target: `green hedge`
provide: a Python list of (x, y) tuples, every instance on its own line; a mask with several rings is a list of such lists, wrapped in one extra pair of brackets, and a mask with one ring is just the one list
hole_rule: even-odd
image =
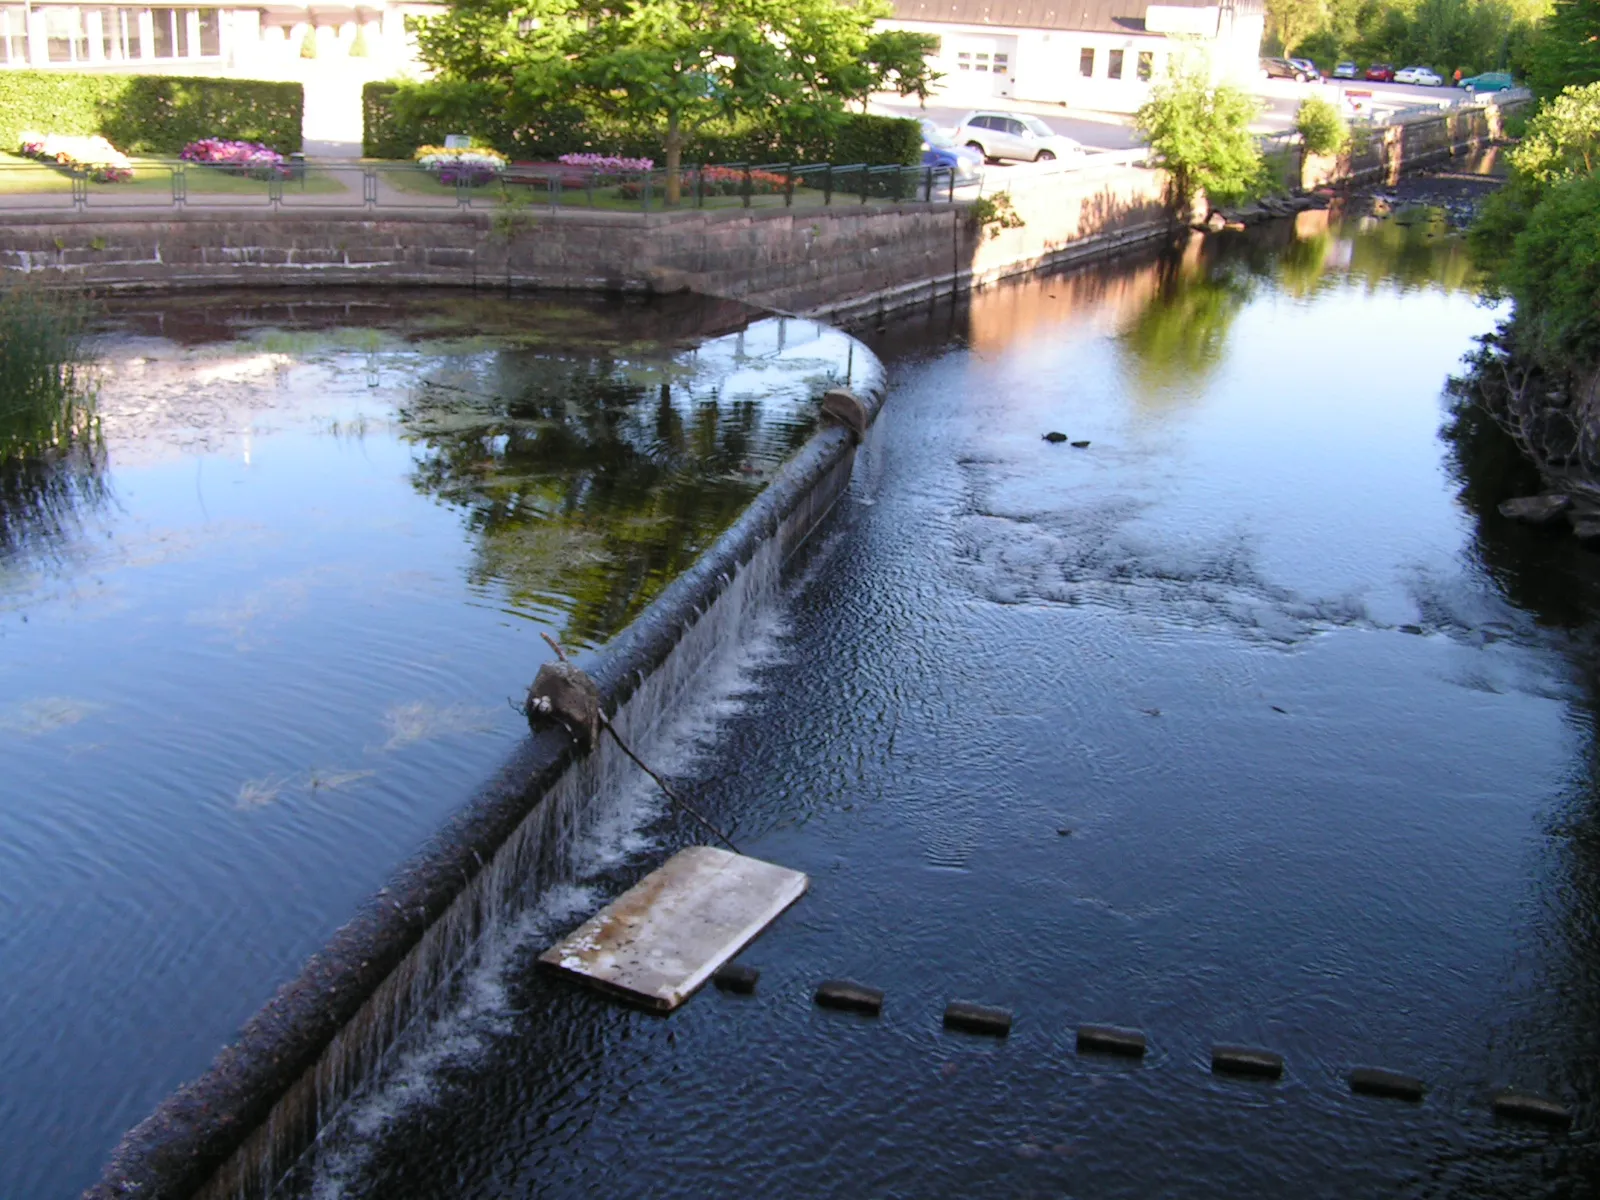
[(285, 154), (300, 150), (304, 92), (300, 83), (162, 76), (70, 74), (50, 72), (0, 71), (0, 150), (14, 151), (21, 132), (106, 136), (120, 150), (136, 153), (177, 154), (187, 143), (208, 136), (261, 142)]
[[(363, 89), (364, 153), (371, 158), (409, 159), (419, 145), (440, 143), (450, 133), (469, 135), (515, 158), (544, 160), (575, 152), (595, 152), (664, 160), (660, 137), (650, 131), (625, 126), (573, 109), (541, 112), (537, 120), (512, 124), (505, 115), (505, 104), (483, 84), (434, 82), (425, 84), (368, 83)], [(682, 156), (685, 163), (776, 162), (822, 162), (912, 165), (920, 161), (922, 136), (916, 121), (848, 113), (832, 125), (802, 137), (785, 136), (772, 129), (749, 123), (725, 123), (703, 127), (691, 136)]]

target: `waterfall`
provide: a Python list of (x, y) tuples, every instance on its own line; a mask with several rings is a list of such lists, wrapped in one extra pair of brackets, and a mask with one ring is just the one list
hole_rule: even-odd
[[(494, 852), (325, 1047), (312, 1065), (280, 1095), (271, 1110), (196, 1194), (209, 1200), (257, 1200), (268, 1195), (351, 1099), (378, 1083), (403, 1033), (439, 1017), (452, 998), (452, 984), (480, 961), (487, 934), (509, 922), (549, 889), (574, 879), (574, 849), (595, 813), (639, 775), (611, 739), (603, 739), (592, 753), (572, 761)], [(763, 614), (777, 604), (785, 566), (848, 486), (856, 451), (841, 430), (830, 429), (814, 437), (726, 535), (660, 597), (647, 613), (602, 652), (593, 672), (607, 700), (621, 700), (611, 719), (629, 744), (642, 745), (708, 673), (737, 655)]]

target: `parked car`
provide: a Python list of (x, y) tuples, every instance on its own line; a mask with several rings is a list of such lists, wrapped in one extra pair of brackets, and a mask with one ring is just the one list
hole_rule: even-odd
[(1264, 57), (1259, 60), (1262, 77), (1271, 78), (1289, 78), (1299, 82), (1306, 82), (1309, 77), (1305, 69), (1289, 59), (1274, 57)]
[(1505, 72), (1488, 72), (1480, 75), (1462, 79), (1459, 86), (1471, 94), (1497, 92), (1509, 89), (1515, 86), (1512, 76)]
[(1394, 82), (1404, 84), (1413, 84), (1432, 87), (1441, 86), (1443, 82), (1442, 77), (1427, 67), (1419, 66), (1410, 66), (1395, 72)]
[(1395, 71), (1391, 64), (1385, 63), (1373, 63), (1366, 69), (1365, 76), (1366, 81), (1383, 82), (1393, 82), (1395, 78)]
[(1292, 58), (1287, 61), (1302, 69), (1308, 81), (1320, 81), (1322, 77), (1321, 73), (1312, 60), (1300, 58)]
[(986, 160), (1008, 159), (1034, 161), (1080, 158), (1084, 153), (1083, 147), (1074, 139), (1057, 134), (1037, 117), (1001, 111), (976, 111), (966, 115), (954, 130), (953, 140), (982, 155)]
[(952, 135), (928, 118), (921, 118), (919, 122), (923, 136), (921, 165), (935, 169), (952, 171), (957, 185), (975, 182), (980, 176), (983, 163), (983, 155), (956, 141)]
[(1333, 78), (1355, 80), (1358, 75), (1358, 67), (1354, 62), (1346, 61), (1336, 64), (1333, 73)]

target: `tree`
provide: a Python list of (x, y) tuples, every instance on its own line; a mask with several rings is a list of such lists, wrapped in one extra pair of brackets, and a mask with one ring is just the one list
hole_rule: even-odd
[(442, 81), (468, 83), (497, 91), (512, 122), (537, 123), (548, 106), (578, 103), (591, 112), (656, 134), (665, 152), (668, 204), (680, 201), (682, 150), (697, 128), (715, 120), (756, 120), (787, 135), (811, 133), (837, 119), (844, 106), (888, 84), (903, 93), (924, 96), (933, 78), (923, 56), (932, 45), (924, 35), (873, 33), (873, 24), (891, 11), (886, 0), (584, 0), (455, 0), (447, 15), (417, 22), (419, 54)]
[(1309, 97), (1300, 104), (1296, 119), (1296, 127), (1301, 136), (1304, 148), (1308, 154), (1319, 155), (1337, 154), (1347, 144), (1350, 135), (1348, 126), (1339, 110), (1330, 102), (1319, 97)]
[(1290, 52), (1326, 24), (1329, 14), (1327, 0), (1267, 0), (1268, 33), (1280, 43), (1284, 53)]
[(1199, 66), (1189, 65), (1180, 67), (1153, 91), (1151, 98), (1136, 114), (1135, 126), (1161, 158), (1172, 177), (1176, 200), (1182, 205), (1193, 201), (1202, 192), (1213, 207), (1239, 202), (1266, 191), (1265, 167), (1257, 141), (1249, 127), (1259, 111), (1258, 100), (1233, 85), (1212, 85)]
[(1555, 0), (1550, 14), (1543, 24), (1530, 51), (1529, 78), (1536, 92), (1544, 96), (1553, 95), (1565, 88), (1600, 81), (1600, 0)]

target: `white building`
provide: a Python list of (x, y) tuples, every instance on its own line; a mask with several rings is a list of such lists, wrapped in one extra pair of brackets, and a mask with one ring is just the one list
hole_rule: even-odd
[(940, 100), (954, 104), (991, 105), (1002, 99), (1026, 100), (1106, 111), (1129, 112), (1139, 107), (1174, 55), (1199, 53), (1217, 77), (1250, 78), (1256, 76), (1265, 16), (1261, 0), (1175, 0), (1151, 5), (1142, 0), (894, 0), (896, 13), (889, 27), (934, 34), (941, 42), (933, 64), (942, 74)]
[[(385, 78), (414, 62), (413, 48), (403, 29), (406, 14), (439, 12), (436, 5), (387, 2), (318, 4), (295, 0), (240, 7), (163, 6), (89, 6), (65, 0), (26, 0), (0, 3), (0, 68), (125, 70), (148, 73), (176, 73), (267, 78), (298, 78), (321, 67), (369, 78)], [(307, 34), (315, 39), (316, 59), (301, 57)]]

